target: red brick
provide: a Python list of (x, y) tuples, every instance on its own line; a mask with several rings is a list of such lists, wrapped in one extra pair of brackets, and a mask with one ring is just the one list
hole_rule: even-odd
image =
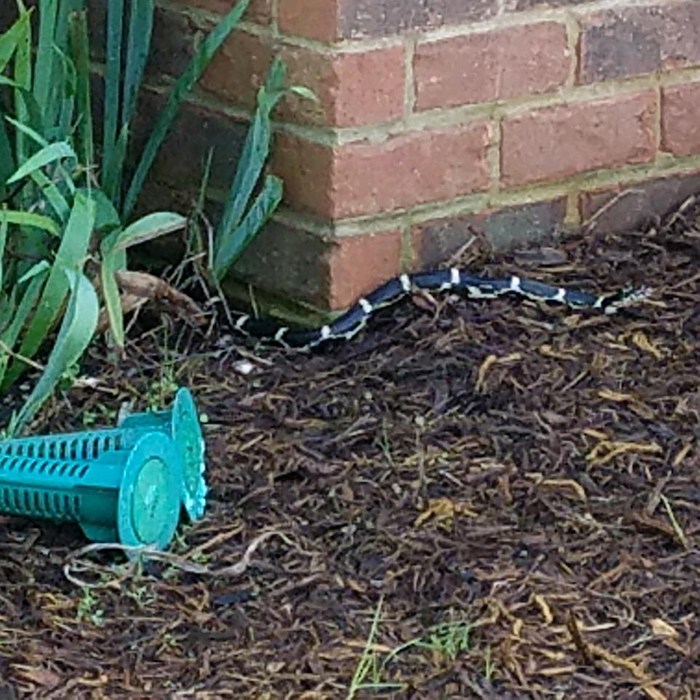
[(566, 215), (566, 198), (558, 198), (529, 204), (428, 221), (415, 226), (412, 231), (412, 245), (414, 253), (414, 262), (417, 268), (423, 270), (432, 268), (443, 263), (460, 249), (472, 235), (477, 235), (478, 245), (499, 249), (503, 249), (552, 237), (563, 223)]
[(349, 306), (361, 296), (369, 292), (379, 284), (399, 274), (402, 243), (402, 237), (400, 229), (385, 232), (338, 238), (334, 247), (330, 253), (329, 262), (330, 276), (329, 305), (331, 309), (339, 309)]
[[(330, 277), (328, 261), (334, 244), (302, 229), (288, 226), (272, 220), (255, 237), (236, 262), (232, 271), (236, 278), (253, 284), (268, 292), (287, 298), (321, 307), (328, 308)], [(279, 274), (269, 274), (273, 270)]]
[(582, 220), (587, 223), (596, 213), (595, 227), (599, 230), (607, 232), (620, 232), (642, 229), (673, 211), (688, 197), (700, 191), (700, 173), (695, 172), (689, 174), (660, 178), (645, 182), (624, 184), (582, 193), (580, 203)]
[(338, 0), (279, 0), (278, 13), (278, 23), (280, 30), (284, 33), (322, 41), (330, 42), (339, 38), (338, 29)]
[[(217, 14), (224, 15), (233, 9), (237, 3), (237, 0), (170, 0), (171, 3), (187, 7), (201, 9)], [(271, 4), (271, 0), (253, 0), (244, 16), (244, 20), (266, 25), (270, 23), (272, 15)]]
[(649, 91), (641, 93), (586, 103), (572, 104), (537, 110), (526, 114), (505, 119), (502, 126), (501, 170), (503, 182), (507, 187), (548, 180), (555, 181), (580, 173), (652, 161), (655, 155), (654, 119), (656, 104), (655, 94)]
[[(185, 102), (179, 111), (162, 147), (159, 149), (150, 176), (159, 182), (179, 189), (196, 188), (201, 179), (209, 149), (213, 148), (210, 184), (217, 188), (228, 188), (235, 174), (236, 165), (249, 125), (235, 120), (218, 112)], [(162, 112), (166, 96), (143, 90), (132, 132), (132, 154), (137, 155), (142, 152), (157, 117)]]
[(490, 180), (490, 171), (486, 157), (491, 138), (491, 126), (481, 123), (441, 130), (412, 132), (393, 137), (381, 143), (357, 142), (334, 147), (314, 144), (288, 134), (280, 135), (275, 154), (275, 170), (285, 179), (286, 198), (292, 207), (308, 211), (330, 219), (342, 219), (406, 209), (421, 203), (447, 200), (488, 188)]
[(217, 52), (199, 82), (201, 88), (238, 105), (250, 108), (255, 105), (257, 90), (263, 83), (272, 60), (273, 50), (271, 43), (268, 39), (238, 29), (230, 35)]
[(495, 16), (498, 11), (498, 0), (279, 0), (278, 21), (282, 32), (327, 42), (345, 38), (389, 36), (413, 30), (419, 30), (472, 21), (479, 21)]
[(322, 53), (307, 49), (287, 48), (282, 55), (289, 69), (289, 83), (304, 85), (312, 89), (319, 99), (318, 103), (292, 96), (287, 97), (280, 111), (281, 118), (289, 118), (300, 122), (342, 127), (359, 126), (396, 120), (403, 117), (405, 69), (405, 55), (402, 46), (361, 52), (332, 54)]
[(567, 47), (566, 26), (553, 22), (541, 23), (482, 33), (478, 33), (442, 40), (418, 44), (415, 55), (414, 69), (417, 110), (495, 101), (524, 95), (551, 92), (564, 84), (569, 73), (571, 57)]
[[(338, 24), (342, 38), (373, 37), (393, 35), (408, 31), (413, 31), (487, 19), (496, 15), (499, 8), (499, 0), (335, 0), (339, 6)], [(285, 0), (289, 2), (300, 2), (300, 0)], [(334, 0), (325, 0), (330, 3)]]
[(700, 154), (700, 83), (663, 88), (662, 93), (662, 150), (679, 157)]
[[(233, 268), (237, 279), (250, 282), (269, 292), (327, 309), (341, 309), (350, 305), (383, 281), (398, 275), (401, 252), (401, 234), (398, 230), (327, 240), (306, 231), (273, 221), (267, 225), (246, 249)], [(270, 275), (270, 270), (281, 270), (284, 274)]]
[(572, 6), (584, 4), (588, 2), (592, 2), (592, 0), (504, 0), (503, 10), (506, 12), (514, 12), (527, 10), (542, 6), (551, 7)]
[(331, 219), (336, 208), (336, 194), (333, 181), (334, 173), (334, 151), (332, 147), (308, 141), (281, 131), (276, 137), (272, 159), (272, 170), (284, 180), (284, 200), (295, 209), (309, 211)]
[(596, 13), (583, 21), (580, 45), (581, 62), (579, 81), (583, 83), (640, 75), (660, 71), (700, 65), (700, 3), (693, 1), (646, 7), (630, 7)]

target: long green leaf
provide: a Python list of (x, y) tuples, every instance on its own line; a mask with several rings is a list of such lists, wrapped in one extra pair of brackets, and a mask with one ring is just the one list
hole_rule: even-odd
[(184, 228), (187, 222), (186, 218), (179, 214), (171, 212), (157, 212), (145, 216), (131, 224), (114, 238), (112, 246), (115, 251), (124, 250), (129, 247), (148, 241)]
[[(29, 358), (33, 357), (58, 319), (69, 288), (64, 270), (81, 269), (85, 259), (93, 229), (95, 214), (95, 202), (81, 193), (77, 192), (70, 217), (67, 224), (37, 310), (22, 341), (20, 354)], [(12, 382), (24, 370), (24, 363), (17, 361), (11, 367), (8, 373), (8, 381)]]
[(70, 205), (56, 184), (40, 170), (36, 170), (31, 173), (31, 178), (42, 193), (62, 223), (66, 222), (70, 213)]
[(230, 188), (222, 218), (217, 231), (215, 245), (220, 246), (226, 232), (230, 232), (240, 223), (252, 193), (259, 179), (270, 151), (271, 128), (269, 117), (263, 109), (258, 109), (249, 128), (233, 181)]
[(8, 326), (13, 317), (15, 310), (16, 295), (17, 287), (13, 286), (8, 295), (0, 289), (0, 339)]
[(107, 196), (101, 190), (84, 187), (78, 190), (85, 196), (94, 200), (95, 204), (95, 215), (94, 230), (103, 236), (120, 227), (121, 223), (119, 219), (117, 211)]
[[(56, 46), (65, 52), (68, 45), (69, 23), (70, 15), (75, 12), (85, 11), (86, 7), (86, 0), (59, 0), (59, 13), (57, 21), (55, 34), (56, 38)], [(110, 3), (114, 0), (107, 0)]]
[(274, 212), (281, 202), (283, 191), (282, 181), (276, 176), (268, 175), (262, 190), (238, 227), (226, 233), (214, 259), (212, 271), (217, 281), (221, 281), (230, 268), (250, 242)]
[(58, 94), (55, 100), (57, 112), (52, 122), (53, 126), (48, 135), (54, 140), (64, 140), (72, 136), (73, 118), (77, 88), (77, 79), (74, 64), (67, 54), (56, 47), (57, 56), (56, 71), (56, 90)]
[(6, 120), (20, 132), (28, 136), (37, 144), (42, 147), (48, 146), (50, 142), (40, 133), (27, 124), (7, 116)]
[(131, 0), (129, 7), (129, 22), (122, 102), (122, 125), (130, 123), (135, 111), (136, 103), (150, 49), (154, 10), (154, 0)]
[(123, 316), (120, 296), (115, 274), (120, 267), (122, 261), (117, 251), (111, 250), (104, 255), (100, 271), (103, 296), (114, 343), (120, 349), (124, 347), (125, 338)]
[(14, 158), (12, 150), (12, 146), (6, 129), (4, 124), (3, 111), (0, 106), (0, 199), (4, 199), (7, 190), (5, 184), (6, 180), (15, 170)]
[[(14, 67), (13, 77), (19, 88), (15, 90), (15, 116), (19, 122), (27, 123), (29, 115), (27, 101), (22, 91), (30, 92), (32, 83), (31, 48), (31, 23), (26, 18), (26, 29), (18, 40), (13, 61)], [(15, 158), (17, 163), (22, 163), (28, 158), (28, 151), (26, 141), (22, 133), (18, 133), (15, 142)], [(23, 18), (26, 13), (21, 14)]]
[(8, 220), (4, 210), (0, 214), (0, 295), (2, 292), (3, 287), (4, 265), (4, 255), (7, 238), (8, 226)]
[(35, 72), (33, 89), (34, 95), (45, 115), (52, 114), (53, 108), (49, 100), (54, 79), (54, 52), (55, 34), (59, 0), (41, 0), (39, 16), (39, 32), (35, 63)]
[(224, 17), (210, 34), (205, 38), (185, 71), (176, 82), (169, 95), (167, 102), (158, 119), (151, 133), (131, 182), (125, 198), (122, 215), (125, 220), (130, 216), (158, 151), (173, 122), (181, 103), (201, 75), (224, 40), (239, 23), (251, 0), (240, 0), (234, 8)]
[(222, 218), (216, 235), (216, 245), (220, 245), (225, 236), (224, 232), (230, 232), (240, 223), (255, 187), (259, 180), (270, 153), (271, 141), (271, 126), (270, 115), (279, 100), (285, 93), (286, 69), (281, 59), (276, 57), (271, 67), (265, 85), (258, 91), (257, 107), (243, 147), (234, 178), (230, 188)]
[[(107, 6), (106, 49), (106, 69), (104, 85), (103, 147), (102, 152), (103, 174), (101, 182), (102, 188), (107, 195), (118, 204), (116, 198), (119, 191), (119, 184), (116, 180), (115, 164), (119, 164), (119, 171), (123, 162), (123, 154), (115, 153), (119, 120), (119, 91), (121, 80), (121, 55), (123, 24), (124, 6), (123, 0), (111, 0)], [(104, 164), (111, 164), (108, 169)]]
[(24, 227), (30, 227), (42, 230), (56, 237), (60, 237), (60, 230), (56, 222), (46, 216), (24, 211), (10, 210), (5, 211), (8, 223), (18, 225)]
[(10, 28), (0, 35), (0, 73), (4, 71), (12, 58), (15, 51), (18, 45), (24, 38), (29, 28), (30, 12), (23, 12)]
[(71, 270), (63, 270), (69, 281), (71, 293), (67, 311), (43, 373), (20, 411), (14, 424), (14, 430), (20, 430), (30, 421), (52, 392), (64, 373), (80, 359), (93, 337), (97, 326), (99, 311), (99, 302), (94, 288), (86, 276)]
[(111, 149), (109, 153), (103, 156), (103, 175), (101, 184), (104, 192), (118, 209), (121, 196), (121, 181), (123, 168), (128, 144), (129, 132), (128, 124), (124, 124), (116, 143)]
[[(13, 320), (9, 326), (3, 330), (1, 338), (6, 346), (10, 348), (14, 348), (22, 329), (26, 323), (39, 298), (46, 277), (45, 273), (32, 277), (25, 290), (21, 300), (14, 314)], [(7, 388), (12, 382), (7, 381), (5, 376), (10, 359), (9, 355), (0, 351), (0, 391)]]
[(10, 121), (24, 134), (30, 134), (30, 132), (41, 136), (44, 141), (48, 143), (48, 139), (44, 138), (46, 131), (44, 125), (44, 115), (32, 93), (15, 83), (15, 93), (16, 101), (22, 105), (21, 109), (24, 116), (19, 115), (15, 121), (10, 116), (6, 117), (6, 121)]
[(91, 106), (89, 43), (88, 35), (87, 15), (85, 11), (72, 13), (69, 19), (69, 29), (71, 44), (72, 56), (76, 72), (76, 105), (78, 122), (77, 127), (77, 149), (80, 156), (81, 164), (85, 167), (91, 167), (94, 162), (94, 151), (93, 124)]
[(35, 171), (39, 170), (49, 164), (65, 158), (75, 158), (76, 156), (71, 146), (66, 142), (60, 142), (47, 145), (36, 153), (26, 161), (18, 169), (7, 181), (8, 185), (17, 182), (30, 175)]

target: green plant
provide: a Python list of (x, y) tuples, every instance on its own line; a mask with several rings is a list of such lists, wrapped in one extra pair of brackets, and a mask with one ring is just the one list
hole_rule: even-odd
[[(10, 434), (25, 426), (68, 370), (78, 361), (96, 333), (99, 305), (96, 287), (100, 288), (113, 342), (121, 350), (124, 346), (124, 327), (117, 273), (126, 269), (128, 248), (185, 227), (186, 218), (174, 212), (156, 212), (131, 222), (131, 216), (150, 169), (181, 104), (225, 38), (239, 22), (250, 0), (240, 0), (201, 44), (184, 74), (176, 81), (128, 182), (125, 167), (132, 122), (149, 52), (154, 10), (154, 0), (111, 0), (107, 3), (103, 133), (101, 150), (95, 144), (91, 100), (86, 0), (38, 0), (38, 37), (32, 37), (31, 10), (17, 0), (18, 19), (0, 38), (0, 346), (0, 391), (7, 389), (27, 368), (58, 324), (59, 331), (40, 380), (8, 429)], [(261, 176), (270, 148), (270, 113), (281, 97), (290, 90), (309, 97), (308, 90), (294, 86), (287, 89), (284, 65), (277, 59), (258, 97), (258, 104), (221, 223), (217, 230), (208, 268), (217, 283), (281, 201), (282, 183), (272, 175)]]
[[(384, 664), (380, 664), (378, 656), (374, 648), (380, 620), (383, 602), (383, 597), (377, 605), (370, 630), (363, 652), (351, 681), (346, 700), (353, 700), (361, 690), (400, 690), (403, 685), (395, 683), (389, 683), (382, 681), (382, 673)], [(367, 682), (369, 676), (371, 681)]]
[(283, 188), (282, 181), (274, 175), (265, 175), (259, 192), (251, 203), (256, 186), (260, 181), (262, 172), (269, 155), (271, 143), (271, 114), (280, 99), (290, 92), (309, 99), (316, 99), (314, 93), (302, 86), (293, 85), (287, 86), (286, 67), (280, 58), (276, 57), (270, 69), (266, 82), (260, 89), (257, 96), (257, 106), (252, 123), (247, 135), (234, 179), (231, 185), (223, 215), (215, 234), (213, 250), (210, 256), (210, 270), (216, 283), (221, 281), (232, 265), (278, 206), (282, 198)]
[(90, 588), (84, 587), (82, 590), (82, 595), (78, 603), (76, 614), (77, 621), (81, 622), (86, 620), (91, 622), (94, 626), (101, 627), (105, 624), (104, 611), (96, 608), (98, 601), (94, 596)]
[[(400, 655), (411, 649), (422, 649), (441, 656), (453, 663), (461, 652), (469, 651), (471, 624), (463, 620), (444, 622), (429, 628), (424, 636), (411, 639), (391, 650), (381, 658), (374, 648), (380, 621), (383, 599), (379, 603), (375, 612), (369, 634), (361, 657), (356, 667), (347, 696), (347, 700), (353, 700), (361, 690), (379, 690), (390, 691), (403, 689), (403, 684), (384, 680), (390, 664)], [(487, 664), (487, 672), (492, 672), (492, 668)]]

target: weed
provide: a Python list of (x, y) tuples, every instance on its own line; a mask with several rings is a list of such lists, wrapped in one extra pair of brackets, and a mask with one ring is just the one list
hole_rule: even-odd
[[(411, 649), (425, 650), (454, 662), (459, 654), (469, 650), (470, 640), (471, 624), (464, 620), (452, 621), (438, 624), (428, 629), (424, 636), (412, 639), (393, 649), (380, 659), (375, 642), (378, 630), (383, 600), (382, 598), (377, 607), (364, 649), (350, 684), (347, 700), (353, 700), (361, 690), (400, 690), (406, 686), (402, 683), (384, 681), (390, 664), (400, 655)], [(487, 672), (492, 673), (493, 668), (487, 665)]]
[(89, 587), (82, 588), (82, 596), (78, 604), (76, 618), (79, 622), (88, 621), (97, 627), (101, 627), (105, 624), (104, 613), (101, 609), (96, 609), (97, 601)]

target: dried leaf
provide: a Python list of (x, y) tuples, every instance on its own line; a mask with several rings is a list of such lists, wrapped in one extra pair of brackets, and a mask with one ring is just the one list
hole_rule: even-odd
[[(603, 440), (591, 450), (586, 459), (596, 465), (603, 465), (610, 462), (620, 455), (631, 452), (638, 453), (657, 454), (663, 452), (663, 448), (655, 443), (625, 442)], [(599, 455), (603, 452), (603, 456)]]
[(414, 527), (418, 527), (431, 518), (435, 518), (439, 526), (448, 529), (453, 528), (455, 517), (461, 515), (472, 518), (477, 518), (478, 514), (467, 507), (465, 504), (453, 501), (447, 498), (429, 500), (428, 508), (421, 513), (416, 519), (414, 523)]
[(551, 344), (541, 344), (538, 349), (539, 353), (546, 357), (562, 360), (574, 360), (578, 359), (578, 355), (574, 351), (559, 350), (555, 349)]
[(550, 625), (554, 619), (551, 609), (544, 596), (537, 594), (533, 596), (534, 601), (540, 609), (541, 611), (546, 625)]
[(541, 482), (541, 485), (554, 488), (571, 488), (582, 502), (587, 502), (587, 497), (585, 489), (579, 483), (572, 479), (549, 479)]
[(495, 355), (489, 355), (482, 363), (479, 368), (476, 385), (476, 392), (483, 393), (486, 377), (490, 369), (497, 364), (505, 364), (515, 362), (522, 359), (522, 355), (519, 353), (513, 353), (500, 358)]
[(672, 638), (678, 638), (678, 632), (667, 622), (660, 618), (655, 618), (650, 621), (650, 625), (654, 634), (658, 636)]
[(661, 350), (652, 343), (643, 332), (639, 331), (633, 334), (632, 339), (633, 343), (642, 350), (653, 355), (657, 360), (661, 360), (663, 356)]

